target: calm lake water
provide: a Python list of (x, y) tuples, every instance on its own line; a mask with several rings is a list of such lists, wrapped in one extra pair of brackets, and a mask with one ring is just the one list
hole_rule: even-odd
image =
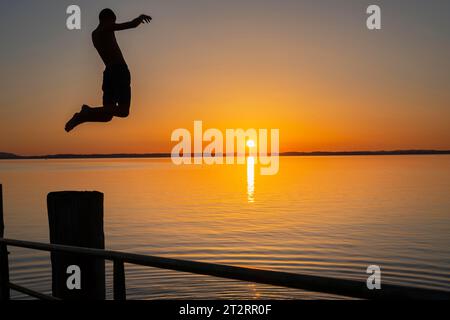
[[(12, 238), (48, 242), (46, 196), (48, 192), (67, 190), (97, 190), (105, 193), (105, 235), (107, 248), (162, 256), (366, 281), (366, 267), (372, 264), (380, 265), (382, 272), (382, 282), (450, 290), (450, 156), (354, 156), (350, 157), (281, 157), (279, 174), (272, 176), (261, 176), (257, 167), (254, 173), (246, 165), (176, 166), (166, 159), (58, 160), (0, 161), (0, 182), (4, 187), (4, 201), (6, 236)], [(214, 298), (276, 299), (309, 298), (331, 298), (326, 295), (176, 272), (126, 265), (128, 297), (136, 299), (183, 298), (207, 299)], [(52, 292), (49, 254), (10, 247), (11, 281), (47, 293)], [(107, 264), (108, 297), (112, 296), (111, 265)], [(14, 292), (14, 298), (24, 297)]]

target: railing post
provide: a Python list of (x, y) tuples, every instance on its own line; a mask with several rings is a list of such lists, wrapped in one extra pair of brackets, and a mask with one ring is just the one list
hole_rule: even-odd
[(113, 280), (114, 300), (126, 300), (126, 289), (124, 263), (122, 260), (114, 260), (114, 264), (113, 268), (114, 268), (113, 274), (114, 272)]
[(4, 227), (3, 210), (3, 199), (2, 188), (2, 184), (0, 184), (0, 238), (3, 238), (4, 234)]
[[(0, 301), (5, 300), (10, 300), (9, 276), (9, 272), (8, 253), (6, 244), (0, 244)], [(2, 186), (0, 183), (0, 238), (4, 238), (4, 228), (3, 209)]]
[[(57, 244), (100, 249), (104, 249), (103, 203), (104, 199), (103, 193), (97, 192), (53, 192), (48, 194), (47, 200), (50, 236), (50, 243)], [(54, 296), (66, 300), (105, 300), (105, 259), (80, 255), (57, 252), (51, 252), (52, 272), (52, 291)], [(69, 277), (77, 272), (74, 268), (78, 267), (79, 276), (71, 279), (80, 279), (81, 289), (68, 285)]]

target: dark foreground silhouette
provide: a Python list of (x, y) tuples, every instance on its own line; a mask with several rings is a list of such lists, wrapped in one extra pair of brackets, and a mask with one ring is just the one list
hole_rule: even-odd
[(92, 41), (106, 67), (103, 76), (103, 106), (94, 108), (84, 104), (79, 112), (74, 114), (72, 118), (66, 123), (65, 130), (68, 132), (72, 130), (77, 126), (86, 122), (110, 122), (114, 116), (124, 118), (129, 115), (131, 96), (131, 79), (129, 70), (115, 37), (115, 31), (130, 29), (135, 28), (142, 23), (149, 23), (152, 19), (150, 16), (142, 15), (131, 21), (124, 23), (117, 24), (114, 12), (110, 9), (105, 9), (100, 12), (99, 18), (100, 22), (98, 26), (92, 33)]

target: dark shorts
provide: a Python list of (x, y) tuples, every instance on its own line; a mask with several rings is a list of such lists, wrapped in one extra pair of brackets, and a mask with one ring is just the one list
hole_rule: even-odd
[(111, 105), (115, 106), (116, 104), (129, 107), (131, 99), (131, 79), (129, 70), (126, 64), (119, 64), (115, 65), (107, 66), (103, 74), (103, 102), (104, 106)]

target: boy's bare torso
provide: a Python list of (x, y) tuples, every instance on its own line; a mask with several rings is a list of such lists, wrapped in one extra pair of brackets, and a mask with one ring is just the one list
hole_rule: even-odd
[(92, 39), (94, 46), (98, 52), (106, 66), (117, 64), (126, 64), (125, 60), (116, 39), (115, 34), (113, 30), (106, 30), (99, 25), (92, 33)]

